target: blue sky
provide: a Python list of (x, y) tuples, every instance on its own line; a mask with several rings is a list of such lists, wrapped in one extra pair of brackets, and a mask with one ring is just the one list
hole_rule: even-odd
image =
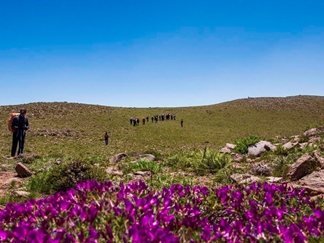
[(324, 95), (324, 1), (298, 0), (293, 1), (277, 0), (222, 0), (177, 1), (165, 0), (161, 1), (147, 0), (66, 1), (48, 0), (37, 1), (15, 0), (1, 0), (0, 8), (0, 105), (10, 105), (37, 102), (50, 102), (59, 101), (127, 107), (174, 107), (208, 105), (248, 97), (281, 97), (297, 95)]

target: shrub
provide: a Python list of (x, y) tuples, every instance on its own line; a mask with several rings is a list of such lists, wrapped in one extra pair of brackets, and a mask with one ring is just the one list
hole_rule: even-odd
[(148, 161), (144, 159), (141, 159), (141, 160), (135, 163), (133, 163), (129, 165), (129, 169), (132, 171), (149, 171), (155, 174), (161, 171), (162, 169), (162, 165), (155, 163), (157, 162), (152, 161)]
[(95, 180), (101, 182), (105, 180), (107, 175), (105, 171), (98, 167), (96, 167), (86, 162), (78, 161), (71, 161), (73, 162), (66, 163), (52, 168), (47, 174), (45, 179), (45, 183), (50, 186), (50, 191), (66, 191), (71, 188), (75, 187), (79, 182), (90, 180)]
[(216, 150), (212, 150), (207, 148), (205, 150), (201, 152), (202, 154), (202, 159), (196, 163), (194, 165), (194, 172), (199, 175), (203, 175), (209, 173), (215, 174), (219, 170), (226, 167), (231, 161), (231, 157), (226, 154), (220, 152)]
[(235, 142), (236, 146), (233, 150), (234, 153), (239, 153), (244, 154), (248, 153), (248, 147), (257, 143), (262, 140), (260, 138), (253, 136), (249, 136), (249, 137), (241, 139), (237, 139)]

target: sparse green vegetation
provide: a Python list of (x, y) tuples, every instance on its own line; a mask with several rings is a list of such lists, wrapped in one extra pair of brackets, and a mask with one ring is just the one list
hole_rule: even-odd
[[(82, 177), (71, 179), (66, 171), (65, 165), (82, 161), (89, 168), (100, 168), (96, 173), (100, 173), (98, 180), (103, 177), (124, 182), (133, 180), (129, 174), (138, 171), (151, 171), (149, 185), (157, 188), (174, 183), (185, 184), (197, 183), (203, 177), (208, 177), (204, 183), (210, 185), (216, 183), (226, 184), (234, 182), (228, 177), (234, 173), (248, 172), (250, 168), (248, 160), (253, 159), (259, 160), (266, 159), (274, 168), (274, 175), (285, 176), (289, 164), (304, 152), (311, 152), (322, 146), (321, 144), (302, 148), (294, 148), (287, 150), (280, 144), (275, 152), (268, 151), (260, 158), (242, 157), (240, 161), (240, 168), (232, 167), (232, 161), (229, 155), (218, 153), (219, 149), (227, 143), (234, 143), (238, 146), (232, 151), (246, 154), (248, 146), (257, 143), (262, 138), (270, 140), (278, 136), (285, 137), (301, 134), (313, 124), (322, 125), (324, 118), (324, 97), (310, 96), (297, 96), (284, 98), (259, 98), (241, 99), (214, 105), (197, 107), (161, 108), (126, 108), (58, 102), (25, 104), (31, 127), (27, 134), (25, 152), (34, 156), (13, 160), (9, 158), (11, 142), (11, 134), (7, 129), (6, 123), (0, 123), (0, 162), (2, 171), (13, 170), (15, 163), (19, 161), (27, 165), (35, 174), (29, 179), (25, 179), (25, 189), (32, 193), (30, 197), (40, 196), (58, 190), (64, 190), (74, 185), (78, 181), (93, 177)], [(130, 125), (129, 117), (139, 117), (150, 116), (162, 113), (171, 113), (176, 114), (178, 120), (173, 120), (141, 123), (137, 126)], [(117, 153), (125, 153), (129, 156), (114, 167), (122, 171), (123, 176), (117, 176), (112, 174), (104, 175), (102, 167), (111, 166), (109, 159)], [(9, 112), (18, 110), (20, 106), (0, 106), (0, 118), (7, 121)], [(157, 161), (151, 162), (137, 159), (137, 153), (154, 155)], [(103, 136), (106, 130), (110, 135), (109, 145), (105, 147)], [(180, 122), (181, 117), (186, 121), (185, 126), (181, 129)], [(301, 141), (308, 141), (308, 137), (302, 136)], [(275, 142), (280, 142), (280, 138), (276, 138)]]

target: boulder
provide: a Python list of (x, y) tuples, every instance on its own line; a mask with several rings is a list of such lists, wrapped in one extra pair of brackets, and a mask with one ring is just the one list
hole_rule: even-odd
[(248, 155), (251, 155), (258, 156), (263, 152), (272, 150), (271, 151), (277, 150), (276, 149), (276, 145), (275, 147), (271, 142), (265, 141), (259, 141), (259, 142), (255, 144), (248, 147)]
[(26, 166), (19, 162), (15, 167), (15, 171), (16, 171), (19, 177), (28, 177), (32, 175), (32, 173)]
[(291, 165), (287, 174), (288, 177), (292, 180), (298, 180), (303, 177), (312, 172), (316, 167), (320, 167), (320, 163), (310, 155), (309, 154), (305, 154), (299, 158), (295, 163)]
[(115, 155), (109, 159), (109, 162), (113, 163), (117, 163), (121, 161), (123, 159), (127, 157), (127, 154), (123, 153), (120, 153)]

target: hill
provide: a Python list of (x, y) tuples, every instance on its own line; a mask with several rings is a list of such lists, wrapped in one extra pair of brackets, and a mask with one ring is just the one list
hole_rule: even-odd
[[(202, 148), (207, 141), (210, 148), (219, 148), (228, 142), (233, 142), (237, 139), (252, 135), (267, 139), (277, 136), (290, 136), (301, 133), (307, 128), (315, 124), (323, 124), (324, 118), (324, 96), (293, 96), (280, 98), (247, 98), (206, 106), (169, 108), (127, 108), (60, 102), (54, 102), (46, 103), (42, 102), (8, 106), (0, 106), (0, 117), (2, 121), (0, 129), (0, 144), (1, 162), (4, 162), (10, 153), (11, 135), (7, 128), (8, 113), (19, 110), (21, 106), (27, 107), (27, 115), (30, 121), (31, 127), (27, 134), (25, 152), (44, 156), (59, 157), (70, 156), (75, 158), (88, 157), (109, 158), (114, 154), (122, 152), (128, 153), (142, 151), (158, 151), (162, 153), (169, 151), (175, 151), (184, 148)], [(176, 115), (176, 120), (160, 121), (156, 123), (150, 120), (143, 125), (141, 121), (138, 126), (131, 126), (129, 120), (131, 116), (140, 118), (157, 114), (166, 114), (171, 113)], [(105, 131), (109, 132), (111, 140), (109, 146), (104, 146), (103, 137)], [(180, 119), (184, 119), (184, 127), (180, 127)]]

